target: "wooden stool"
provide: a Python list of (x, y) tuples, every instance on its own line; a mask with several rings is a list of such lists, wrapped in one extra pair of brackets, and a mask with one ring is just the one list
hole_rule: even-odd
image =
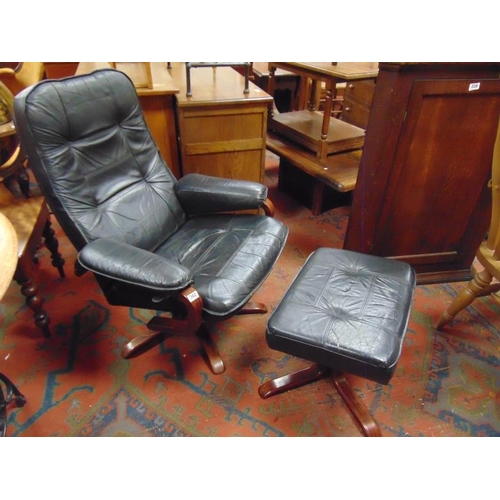
[(415, 282), (415, 273), (409, 265), (399, 261), (339, 249), (321, 248), (311, 254), (268, 321), (266, 339), (270, 348), (314, 362), (312, 366), (303, 370), (268, 381), (259, 387), (260, 397), (266, 398), (314, 381), (329, 373), (333, 374), (334, 384), (365, 436), (380, 436), (381, 432), (378, 425), (344, 378), (343, 371), (383, 384), (388, 384), (399, 360), (409, 318)]

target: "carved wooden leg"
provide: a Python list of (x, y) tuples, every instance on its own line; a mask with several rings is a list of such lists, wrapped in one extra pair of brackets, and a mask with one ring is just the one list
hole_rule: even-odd
[(368, 409), (358, 398), (350, 385), (347, 381), (342, 373), (332, 369), (332, 373), (335, 386), (363, 434), (368, 437), (380, 437), (382, 436), (380, 428), (373, 418)]
[(473, 302), (490, 284), (492, 280), (492, 275), (485, 270), (482, 270), (474, 276), (473, 280), (468, 283), (467, 287), (460, 292), (445, 312), (443, 312), (435, 324), (435, 328), (439, 330), (444, 326), (452, 321), (455, 316)]
[(316, 364), (314, 364), (309, 367), (266, 382), (259, 387), (258, 391), (260, 396), (264, 399), (287, 391), (307, 384), (313, 382), (322, 378), (329, 373), (329, 369)]
[(54, 231), (51, 226), (51, 221), (47, 219), (43, 232), (43, 236), (45, 241), (45, 245), (51, 253), (51, 257), (52, 265), (58, 269), (59, 274), (61, 278), (65, 278), (65, 272), (63, 266), (65, 262), (61, 255), (58, 251), (59, 244)]

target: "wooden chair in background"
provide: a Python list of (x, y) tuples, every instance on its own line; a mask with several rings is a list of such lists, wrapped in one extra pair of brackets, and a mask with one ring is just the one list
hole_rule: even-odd
[(487, 238), (479, 247), (476, 254), (476, 259), (482, 268), (474, 269), (474, 277), (468, 284), (456, 297), (446, 311), (442, 313), (435, 324), (435, 328), (439, 330), (452, 321), (458, 313), (471, 304), (476, 298), (491, 295), (500, 303), (500, 298), (495, 294), (500, 291), (500, 246), (500, 120), (493, 153), (491, 186), (492, 190), (492, 210), (490, 227)]
[(34, 264), (38, 263), (37, 251), (41, 244), (43, 238), (45, 245), (50, 251), (53, 266), (58, 269), (60, 277), (65, 277), (63, 266), (65, 262), (58, 250), (58, 241), (51, 226), (50, 213), (43, 197), (39, 196), (27, 198), (17, 198), (0, 183), (0, 214), (4, 215), (11, 223), (17, 235), (18, 245), (17, 255), (18, 259), (14, 279), (21, 287), (21, 292), (26, 298), (26, 304), (34, 313), (35, 324), (43, 333), (44, 337), (50, 337), (49, 316), (43, 307), (44, 301), (40, 294), (37, 286), (33, 279)]
[[(0, 301), (9, 286), (16, 268), (17, 262), (17, 247), (18, 242), (16, 233), (14, 228), (8, 219), (0, 213)], [(13, 383), (7, 376), (0, 372), (0, 437), (6, 436), (7, 418), (7, 406), (14, 401), (18, 407), (24, 406), (26, 399)], [(2, 382), (5, 387), (5, 395), (2, 389)]]
[(44, 76), (45, 70), (43, 62), (20, 62), (15, 69), (6, 67), (0, 68), (0, 81), (4, 83), (14, 96), (15, 95), (25, 88), (42, 80)]

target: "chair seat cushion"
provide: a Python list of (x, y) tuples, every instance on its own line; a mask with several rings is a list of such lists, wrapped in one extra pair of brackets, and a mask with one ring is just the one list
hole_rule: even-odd
[(270, 348), (312, 361), (321, 365), (357, 375), (386, 385), (392, 376), (400, 355), (409, 317), (415, 282), (415, 273), (407, 263), (338, 249), (321, 248), (311, 254), (268, 321), (266, 339)]
[(244, 306), (268, 275), (280, 254), (288, 234), (288, 229), (279, 221), (270, 217), (247, 214), (235, 215), (225, 215), (192, 217), (164, 244), (154, 252), (191, 269), (194, 277), (194, 286), (202, 298), (206, 314), (219, 317), (229, 316)]

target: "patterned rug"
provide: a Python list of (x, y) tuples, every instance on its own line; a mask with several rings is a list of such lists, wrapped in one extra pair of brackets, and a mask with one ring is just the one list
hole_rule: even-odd
[[(26, 306), (17, 284), (12, 283), (0, 306), (0, 371), (12, 379), (28, 400), (24, 408), (8, 407), (8, 436), (95, 436), (292, 437), (361, 436), (329, 378), (263, 401), (257, 393), (258, 386), (268, 379), (308, 365), (305, 361), (268, 349), (264, 335), (267, 315), (238, 316), (214, 326), (214, 338), (226, 365), (226, 372), (214, 376), (203, 359), (197, 339), (190, 337), (173, 337), (138, 358), (125, 360), (120, 357), (120, 349), (129, 339), (143, 331), (152, 314), (148, 311), (108, 306), (90, 273), (80, 278), (73, 275), (75, 252), (54, 220), (67, 275), (63, 280), (50, 264), (47, 250), (42, 247), (35, 277), (51, 319), (52, 338), (44, 339), (34, 326), (32, 312)], [(389, 385), (385, 386), (349, 375), (349, 381), (379, 423), (384, 436), (500, 436), (500, 306), (490, 298), (477, 299), (444, 333), (436, 332), (431, 325), (464, 283), (417, 286), (411, 318), (400, 362)], [(271, 275), (256, 294), (254, 299), (267, 304), (271, 313), (308, 255), (320, 246), (341, 248), (349, 217), (349, 206), (342, 206), (316, 216), (289, 196), (277, 190), (276, 158), (269, 154), (266, 179), (278, 218), (288, 225), (290, 233), (286, 248)]]

